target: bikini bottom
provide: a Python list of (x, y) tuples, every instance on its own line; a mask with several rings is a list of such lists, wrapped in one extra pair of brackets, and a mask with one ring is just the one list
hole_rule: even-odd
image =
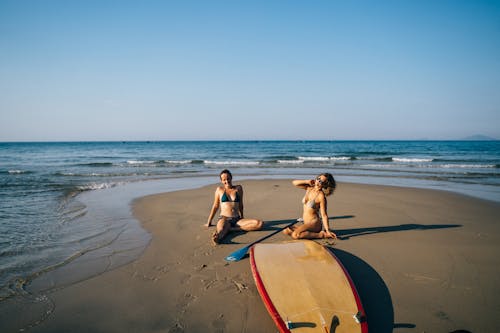
[(231, 227), (235, 227), (238, 221), (242, 219), (239, 216), (233, 217), (219, 216), (219, 220), (222, 219), (230, 223)]

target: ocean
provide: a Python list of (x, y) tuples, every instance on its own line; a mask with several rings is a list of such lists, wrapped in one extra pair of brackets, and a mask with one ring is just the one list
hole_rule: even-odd
[(226, 167), (232, 171), (235, 181), (246, 179), (312, 177), (322, 172), (331, 172), (338, 181), (447, 190), (488, 200), (500, 202), (500, 141), (200, 141), (170, 142), (69, 142), (47, 143), (0, 143), (0, 303), (21, 296), (25, 299), (40, 300), (39, 294), (112, 269), (137, 258), (148, 244), (150, 237), (132, 216), (130, 206), (132, 199), (150, 194), (198, 187), (218, 183), (218, 173)]

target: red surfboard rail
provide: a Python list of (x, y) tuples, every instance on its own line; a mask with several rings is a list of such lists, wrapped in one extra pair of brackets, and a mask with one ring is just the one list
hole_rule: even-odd
[(353, 281), (347, 270), (340, 260), (335, 256), (333, 252), (324, 246), (323, 246), (332, 256), (337, 262), (340, 266), (343, 269), (344, 273), (348, 280), (352, 291), (355, 298), (358, 309), (358, 314), (360, 314), (360, 323), (362, 331), (362, 333), (368, 333), (368, 326), (366, 318), (366, 314), (362, 305), (361, 299)]
[(255, 282), (260, 295), (263, 300), (266, 307), (273, 320), (281, 333), (288, 333), (292, 332), (287, 328), (287, 326), (284, 321), (279, 314), (268, 294), (261, 278), (255, 262), (254, 251), (254, 246), (252, 246), (250, 250), (250, 257), (251, 267)]

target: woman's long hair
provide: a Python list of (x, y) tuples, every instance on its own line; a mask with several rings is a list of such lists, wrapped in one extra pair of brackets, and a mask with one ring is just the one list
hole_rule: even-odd
[(328, 173), (323, 173), (318, 176), (323, 176), (327, 178), (327, 181), (323, 184), (322, 189), (322, 190), (326, 197), (332, 194), (336, 188), (336, 182), (332, 174)]

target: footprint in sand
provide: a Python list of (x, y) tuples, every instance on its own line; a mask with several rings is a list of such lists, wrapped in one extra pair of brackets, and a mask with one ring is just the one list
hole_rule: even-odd
[(237, 288), (238, 289), (238, 293), (240, 293), (244, 290), (248, 289), (248, 287), (244, 284), (234, 280), (232, 280), (232, 281)]
[(182, 296), (178, 297), (176, 304), (176, 306), (177, 310), (181, 313), (184, 313), (191, 303), (197, 299), (197, 296), (195, 296), (189, 293), (186, 293)]
[(442, 311), (438, 311), (433, 314), (438, 318), (442, 320), (450, 320), (449, 316), (444, 312)]
[(178, 323), (177, 323), (167, 331), (170, 333), (184, 333), (184, 328)]
[(212, 326), (215, 328), (215, 332), (224, 332), (226, 325), (225, 321), (224, 316), (222, 313), (217, 319), (212, 322)]

